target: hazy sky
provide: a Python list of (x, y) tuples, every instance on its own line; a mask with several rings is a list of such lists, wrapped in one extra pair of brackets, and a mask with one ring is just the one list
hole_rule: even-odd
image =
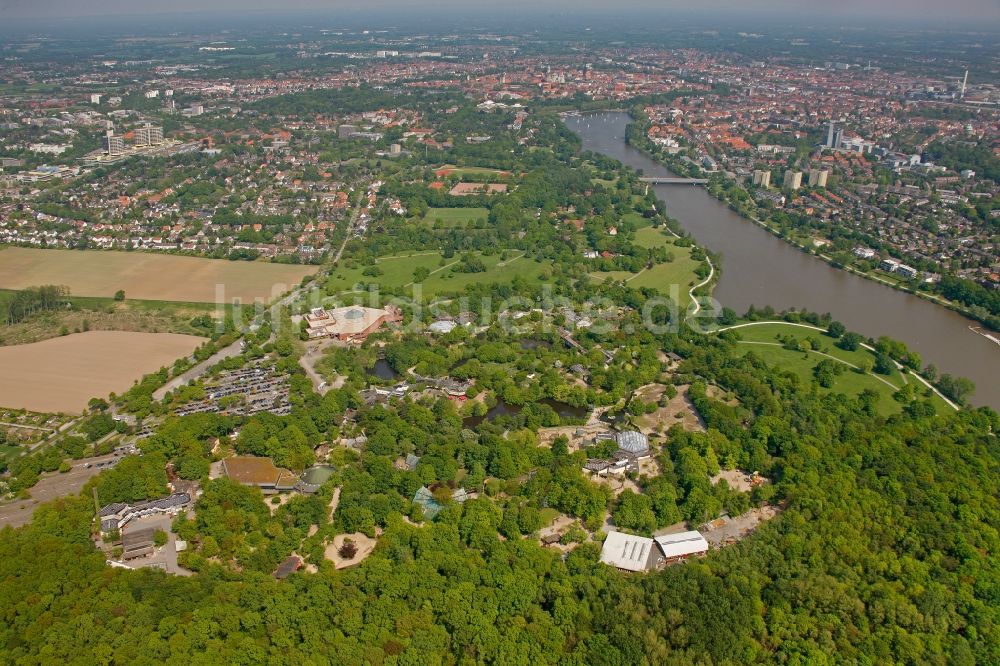
[(979, 23), (983, 28), (997, 27), (1000, 23), (1000, 0), (638, 0), (507, 0), (500, 4), (493, 0), (0, 0), (0, 18), (54, 18), (116, 14), (168, 13), (198, 11), (318, 10), (361, 9), (372, 11), (404, 7), (410, 10), (455, 9), (461, 8), (511, 11), (579, 10), (584, 8), (607, 12), (626, 7), (651, 10), (688, 9), (695, 8), (705, 11), (717, 11), (722, 16), (731, 11), (771, 13), (790, 19), (798, 17), (809, 18), (826, 14), (845, 19), (863, 20), (867, 17), (883, 20), (897, 19), (908, 22), (919, 20), (943, 20)]

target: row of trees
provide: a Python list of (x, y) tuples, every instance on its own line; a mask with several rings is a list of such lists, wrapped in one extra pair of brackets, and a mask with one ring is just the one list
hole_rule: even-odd
[(3, 303), (3, 318), (6, 325), (11, 325), (21, 322), (37, 312), (49, 311), (67, 307), (69, 303), (69, 288), (64, 286), (47, 285), (36, 287), (31, 287), (13, 292)]

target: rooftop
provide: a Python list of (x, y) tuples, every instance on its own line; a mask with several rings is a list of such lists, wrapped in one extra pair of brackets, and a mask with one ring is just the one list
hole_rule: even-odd
[(138, 529), (128, 530), (122, 533), (123, 550), (127, 553), (138, 550), (150, 547), (154, 545), (154, 537), (155, 529), (151, 527)]
[(602, 548), (600, 561), (618, 568), (634, 572), (650, 570), (655, 566), (660, 556), (653, 539), (644, 537), (636, 536), (614, 531), (609, 531)]
[(620, 449), (629, 453), (636, 454), (642, 454), (649, 451), (649, 445), (648, 438), (643, 433), (635, 431), (624, 431), (616, 434), (615, 439)]
[(687, 531), (679, 533), (654, 537), (656, 542), (666, 558), (680, 557), (707, 552), (709, 543), (699, 531)]
[(299, 569), (302, 565), (302, 560), (296, 555), (291, 555), (280, 564), (273, 573), (274, 578), (281, 580), (286, 578)]
[(305, 317), (312, 336), (323, 335), (351, 336), (364, 334), (381, 322), (386, 321), (393, 321), (397, 319), (393, 312), (383, 309), (354, 306), (325, 310), (315, 309)]

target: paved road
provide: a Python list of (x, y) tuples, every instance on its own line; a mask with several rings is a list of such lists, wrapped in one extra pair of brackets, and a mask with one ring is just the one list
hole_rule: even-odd
[(170, 380), (160, 388), (153, 392), (153, 398), (158, 401), (163, 399), (167, 392), (180, 388), (203, 374), (212, 366), (223, 360), (240, 354), (242, 350), (241, 339), (217, 352), (207, 359), (194, 366), (180, 375)]
[(45, 432), (53, 432), (55, 429), (48, 427), (44, 427), (22, 424), (7, 422), (0, 422), (0, 426), (4, 426), (17, 429), (26, 429)]
[(303, 369), (311, 380), (315, 391), (324, 396), (332, 387), (328, 385), (319, 373), (317, 373), (314, 367), (316, 362), (322, 358), (324, 350), (332, 344), (332, 339), (321, 340), (317, 343), (307, 343), (306, 348), (306, 352), (299, 358), (299, 364)]
[(365, 195), (367, 187), (357, 189), (359, 193), (358, 200), (352, 208), (348, 223), (348, 226), (344, 240), (337, 252), (332, 263), (336, 264), (339, 262), (348, 242), (352, 238), (356, 222), (362, 210), (361, 200)]
[(54, 472), (43, 474), (40, 481), (28, 491), (32, 497), (28, 499), (0, 505), (0, 528), (7, 525), (18, 527), (29, 522), (38, 505), (60, 497), (78, 494), (87, 481), (105, 468), (96, 466), (97, 463), (113, 460), (119, 457), (112, 454), (72, 462), (73, 468), (67, 473)]
[(34, 451), (43, 445), (53, 441), (62, 434), (82, 421), (83, 415), (66, 422), (48, 436), (29, 446), (21, 455), (25, 455)]
[[(171, 379), (153, 393), (153, 398), (158, 401), (163, 399), (167, 392), (174, 390), (188, 384), (203, 375), (210, 368), (221, 361), (242, 353), (242, 338), (220, 350), (204, 361), (199, 363), (175, 378)], [(284, 307), (289, 305), (298, 295), (303, 287), (297, 287), (287, 295), (278, 301), (276, 305)], [(276, 337), (273, 331), (270, 340), (274, 341)]]

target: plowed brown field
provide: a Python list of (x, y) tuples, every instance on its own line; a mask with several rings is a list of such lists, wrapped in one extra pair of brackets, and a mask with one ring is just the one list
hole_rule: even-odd
[(32, 344), (0, 347), (0, 406), (43, 412), (81, 413), (91, 397), (105, 397), (112, 392), (121, 393), (130, 388), (135, 380), (162, 367), (171, 365), (176, 359), (190, 354), (205, 339), (194, 336), (165, 333), (147, 333), (112, 331), (92, 331), (55, 338)]
[(0, 250), (0, 289), (17, 289), (45, 285), (63, 285), (69, 287), (71, 295), (112, 297), (118, 290), (124, 290), (127, 298), (187, 302), (231, 302), (238, 296), (244, 304), (252, 303), (256, 297), (268, 301), (300, 282), (303, 277), (316, 272), (317, 266), (291, 265), (258, 262), (236, 261), (137, 252), (60, 250), (12, 247)]

